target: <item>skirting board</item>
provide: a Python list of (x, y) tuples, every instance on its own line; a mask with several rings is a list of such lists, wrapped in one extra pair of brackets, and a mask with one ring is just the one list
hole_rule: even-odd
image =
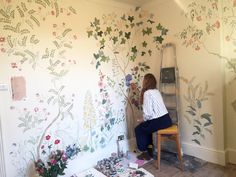
[[(182, 142), (181, 145), (182, 145), (182, 149), (183, 153), (189, 155), (199, 158), (208, 162), (210, 162), (221, 165), (225, 166), (226, 162), (226, 153), (225, 151), (217, 150), (210, 148), (199, 146), (197, 145), (184, 142)], [(232, 155), (232, 159), (231, 160), (233, 164), (233, 159), (235, 163), (236, 157), (236, 151), (232, 151), (232, 150), (228, 152), (230, 155), (233, 154), (234, 154), (234, 156)], [(135, 147), (135, 138), (133, 138), (128, 140), (129, 142), (130, 147)], [(131, 150), (133, 150), (132, 148)]]
[(227, 162), (234, 164), (236, 164), (236, 150), (234, 149), (229, 148), (227, 149), (226, 150)]
[(182, 142), (182, 147), (184, 154), (190, 155), (201, 159), (206, 161), (221, 165), (225, 166), (226, 162), (226, 160), (225, 155), (226, 155), (225, 151), (217, 150), (210, 148), (199, 146), (197, 145), (184, 142)]

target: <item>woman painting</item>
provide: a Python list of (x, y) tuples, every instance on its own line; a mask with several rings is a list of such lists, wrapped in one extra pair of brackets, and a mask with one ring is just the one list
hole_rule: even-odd
[(141, 91), (140, 100), (141, 103), (143, 108), (143, 116), (139, 119), (137, 120), (141, 123), (137, 126), (136, 125), (135, 131), (136, 141), (138, 149), (142, 152), (137, 158), (140, 159), (145, 160), (149, 160), (152, 156), (152, 149), (151, 152), (148, 146), (153, 145), (152, 134), (154, 132), (158, 131), (158, 130), (170, 127), (172, 125), (172, 121), (167, 110), (160, 92), (159, 91), (156, 86), (157, 82), (154, 75), (149, 73), (144, 76), (143, 83), (143, 87)]

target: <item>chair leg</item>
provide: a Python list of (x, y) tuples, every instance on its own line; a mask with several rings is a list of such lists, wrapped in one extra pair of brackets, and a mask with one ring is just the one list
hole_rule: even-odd
[(157, 151), (158, 149), (157, 160), (157, 169), (160, 169), (160, 165), (161, 153), (161, 136), (162, 135), (158, 134), (157, 139), (157, 149), (158, 147)]
[(177, 147), (178, 157), (180, 163), (180, 167), (182, 171), (183, 169), (183, 163), (181, 151), (180, 138), (178, 133), (176, 136), (176, 143)]

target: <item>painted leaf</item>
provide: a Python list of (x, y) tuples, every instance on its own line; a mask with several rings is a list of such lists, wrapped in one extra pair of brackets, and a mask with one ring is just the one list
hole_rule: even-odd
[(197, 114), (193, 111), (191, 110), (187, 110), (189, 111), (185, 111), (188, 112), (190, 115), (194, 116)]
[(155, 42), (159, 42), (161, 45), (164, 39), (162, 36), (155, 36), (154, 39)]
[(187, 106), (194, 112), (196, 112), (196, 109), (194, 107), (190, 106)]
[(204, 124), (204, 128), (205, 127), (209, 126), (213, 124), (212, 122), (208, 122)]
[(201, 143), (196, 139), (191, 140), (199, 145), (201, 145)]
[(199, 126), (195, 125), (196, 126), (192, 126), (196, 128), (198, 132), (201, 132), (201, 130)]
[(62, 34), (63, 37), (65, 37), (68, 33), (72, 31), (72, 29), (68, 28), (67, 29), (66, 28)]
[(203, 124), (198, 120), (195, 119), (194, 121), (198, 124), (201, 125)]
[(193, 132), (192, 135), (197, 135), (201, 134), (197, 131), (195, 132)]
[(76, 10), (72, 7), (70, 5), (69, 9), (72, 13), (77, 14)]
[(197, 107), (200, 108), (202, 107), (202, 105), (201, 101), (197, 99)]
[(214, 134), (211, 132), (213, 131), (208, 128), (204, 128), (205, 130), (211, 134)]
[(60, 16), (59, 15), (59, 7), (57, 2), (55, 2), (54, 5), (56, 13), (56, 17)]

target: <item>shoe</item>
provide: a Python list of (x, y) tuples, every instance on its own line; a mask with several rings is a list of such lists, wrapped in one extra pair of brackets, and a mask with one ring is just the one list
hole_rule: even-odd
[(148, 146), (147, 151), (148, 155), (152, 158), (153, 158), (153, 147), (151, 147), (149, 148)]
[(151, 158), (149, 154), (147, 153), (149, 152), (142, 152), (141, 154), (137, 156), (137, 159), (141, 160), (145, 160), (149, 161)]

